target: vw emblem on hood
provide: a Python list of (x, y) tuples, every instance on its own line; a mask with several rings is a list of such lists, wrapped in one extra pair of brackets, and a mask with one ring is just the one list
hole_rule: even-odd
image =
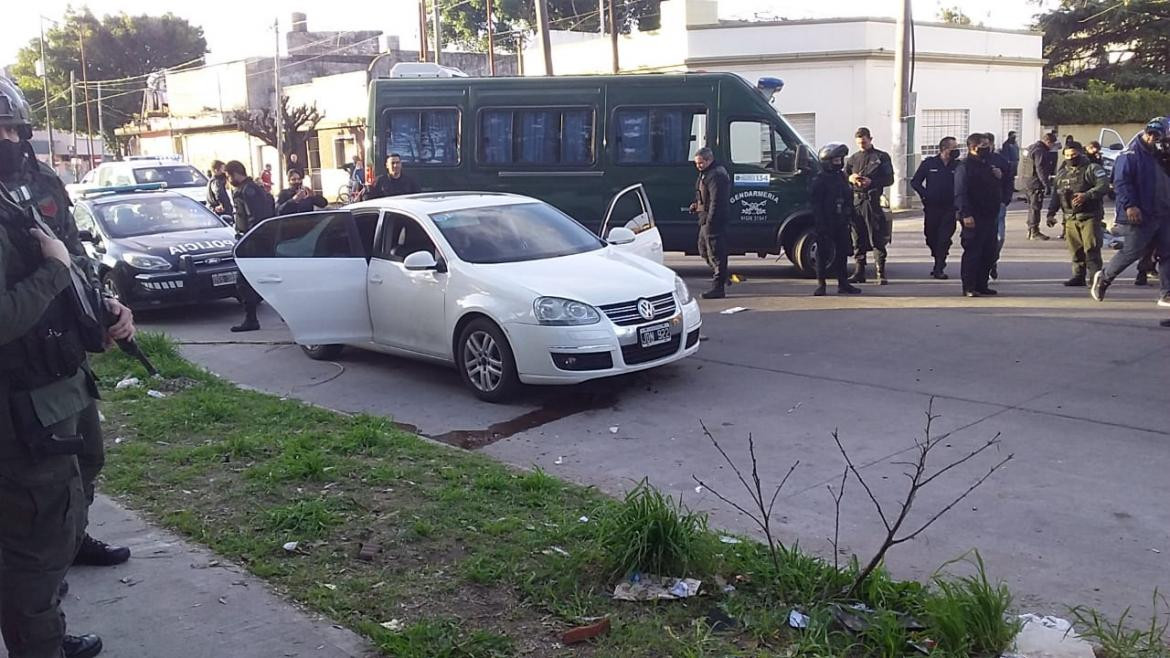
[(637, 303), (637, 309), (640, 316), (646, 320), (650, 320), (654, 318), (655, 310), (652, 302), (647, 299), (640, 299)]

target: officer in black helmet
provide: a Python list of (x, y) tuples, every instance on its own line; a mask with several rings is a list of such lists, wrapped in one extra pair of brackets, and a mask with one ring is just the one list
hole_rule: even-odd
[(844, 172), (845, 162), (849, 150), (847, 145), (840, 143), (831, 143), (822, 147), (817, 154), (822, 168), (812, 183), (811, 200), (814, 216), (817, 248), (816, 265), (818, 285), (813, 294), (820, 297), (826, 294), (826, 280), (830, 274), (838, 280), (838, 294), (859, 294), (861, 290), (851, 285), (845, 267), (846, 259), (852, 248), (851, 230), (853, 211), (853, 190)]
[[(66, 227), (54, 225), (61, 218), (46, 205), (56, 200), (40, 196), (24, 177), (35, 161), (29, 143), (31, 136), (30, 109), (20, 89), (0, 76), (0, 221), (0, 511), (0, 631), (11, 658), (95, 657), (103, 648), (98, 636), (66, 637), (58, 590), (85, 537), (87, 507), (77, 455), (85, 449), (83, 416), (97, 398), (96, 384), (86, 365), (86, 351), (106, 336), (98, 321), (101, 299), (94, 295), (84, 260), (57, 237)], [(119, 339), (134, 333), (129, 315), (122, 316), (114, 304), (108, 309), (121, 318), (108, 334)]]

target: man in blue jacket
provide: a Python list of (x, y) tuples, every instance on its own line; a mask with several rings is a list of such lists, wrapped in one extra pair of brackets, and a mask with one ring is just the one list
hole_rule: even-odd
[(940, 141), (938, 155), (924, 159), (911, 180), (911, 185), (922, 201), (924, 209), (924, 234), (934, 262), (931, 277), (943, 280), (950, 278), (944, 271), (957, 223), (954, 195), (954, 172), (961, 154), (956, 137), (947, 136)]
[(1145, 129), (1116, 160), (1113, 175), (1117, 214), (1116, 222), (1126, 239), (1123, 247), (1094, 278), (1090, 291), (1093, 300), (1102, 301), (1111, 282), (1128, 267), (1142, 258), (1148, 247), (1154, 244), (1163, 263), (1159, 268), (1160, 284), (1159, 306), (1170, 307), (1170, 269), (1165, 262), (1170, 254), (1170, 117), (1156, 117), (1148, 122)]

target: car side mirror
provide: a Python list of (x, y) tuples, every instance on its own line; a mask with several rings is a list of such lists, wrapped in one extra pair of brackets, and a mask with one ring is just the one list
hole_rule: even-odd
[(791, 174), (797, 175), (809, 169), (807, 162), (810, 158), (810, 150), (804, 143), (797, 146), (794, 160), (793, 161)]
[(635, 233), (630, 229), (623, 227), (614, 227), (609, 232), (607, 238), (608, 243), (612, 245), (624, 245), (633, 243), (636, 238)]
[(94, 243), (99, 242), (92, 232), (88, 230), (80, 230), (78, 234), (79, 241), (83, 242)]
[(410, 271), (417, 271), (438, 270), (439, 266), (433, 254), (425, 251), (418, 251), (408, 255), (403, 262), (405, 268)]

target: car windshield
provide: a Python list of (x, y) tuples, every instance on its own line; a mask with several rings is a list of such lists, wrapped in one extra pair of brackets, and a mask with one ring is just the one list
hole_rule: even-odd
[(186, 187), (207, 185), (207, 178), (195, 168), (189, 165), (167, 165), (138, 168), (132, 170), (137, 184), (164, 183), (169, 187)]
[(480, 264), (518, 262), (572, 255), (600, 249), (605, 245), (598, 237), (568, 216), (548, 204), (537, 202), (500, 206), (477, 208), (432, 214), (431, 218), (462, 261)]
[(98, 204), (94, 210), (106, 228), (111, 238), (123, 238), (164, 233), (225, 227), (220, 218), (195, 201), (177, 195), (162, 197), (147, 197), (139, 196)]

